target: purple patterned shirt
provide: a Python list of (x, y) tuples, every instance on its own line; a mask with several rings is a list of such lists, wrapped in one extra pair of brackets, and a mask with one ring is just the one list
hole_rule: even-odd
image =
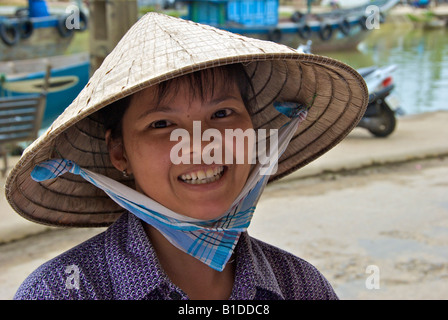
[[(99, 299), (103, 300), (116, 299), (165, 299), (169, 300), (188, 299), (187, 295), (169, 279), (159, 264), (155, 251), (147, 237), (141, 221), (132, 214), (123, 214), (116, 222), (105, 231), (42, 265), (27, 278), (16, 293), (14, 299)], [(317, 269), (305, 261), (277, 248), (250, 237), (247, 233), (243, 233), (235, 249), (236, 262), (235, 279), (230, 299), (246, 300), (311, 299), (338, 299), (331, 286)]]

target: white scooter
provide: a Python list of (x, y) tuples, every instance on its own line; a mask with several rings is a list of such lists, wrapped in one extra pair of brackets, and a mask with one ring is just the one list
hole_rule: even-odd
[(395, 130), (396, 124), (396, 115), (402, 113), (398, 99), (393, 95), (391, 94), (395, 86), (393, 82), (392, 72), (398, 68), (394, 65), (382, 67), (372, 66), (374, 67), (362, 68), (357, 70), (364, 79), (367, 85), (369, 92), (369, 102), (365, 114), (358, 124), (358, 126), (366, 129), (377, 137), (387, 137)]
[[(394, 65), (382, 67), (373, 66), (365, 68), (361, 68), (357, 70), (364, 79), (368, 88), (369, 94), (369, 102), (366, 111), (364, 115), (358, 124), (358, 126), (366, 129), (377, 137), (387, 137), (395, 130), (396, 124), (396, 114), (402, 113), (398, 99), (394, 96), (391, 93), (395, 86), (393, 82), (392, 72), (398, 68)], [(301, 44), (296, 50), (301, 53), (311, 53), (311, 46), (312, 42), (309, 39), (305, 45)]]

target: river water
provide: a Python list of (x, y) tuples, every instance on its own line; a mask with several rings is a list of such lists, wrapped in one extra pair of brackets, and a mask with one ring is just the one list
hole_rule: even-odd
[(393, 76), (395, 85), (394, 94), (400, 101), (402, 109), (406, 115), (443, 110), (448, 110), (448, 29), (426, 30), (422, 28), (414, 28), (409, 24), (384, 23), (378, 30), (373, 30), (366, 40), (359, 45), (357, 51), (341, 52), (331, 52), (321, 53), (345, 62), (355, 68), (365, 67), (373, 65), (383, 66), (394, 64), (398, 67)]
[[(400, 100), (402, 112), (407, 115), (443, 110), (448, 110), (448, 29), (426, 30), (419, 28), (415, 28), (410, 24), (383, 23), (378, 30), (372, 30), (366, 40), (359, 45), (357, 50), (350, 51), (330, 52), (319, 53), (345, 62), (355, 68), (367, 67), (374, 65), (382, 66), (394, 64), (398, 67), (393, 76), (395, 84), (394, 96)], [(88, 50), (88, 32), (78, 33), (69, 49), (70, 53)]]

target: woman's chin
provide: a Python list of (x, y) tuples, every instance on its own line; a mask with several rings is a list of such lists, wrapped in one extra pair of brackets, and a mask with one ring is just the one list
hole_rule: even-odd
[(229, 208), (229, 204), (228, 206), (205, 206), (203, 205), (196, 209), (193, 208), (189, 210), (183, 210), (182, 214), (189, 217), (201, 220), (214, 220), (221, 217)]

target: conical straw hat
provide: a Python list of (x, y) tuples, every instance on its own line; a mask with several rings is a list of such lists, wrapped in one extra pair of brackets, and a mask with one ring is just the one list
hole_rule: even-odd
[(199, 70), (227, 64), (242, 63), (253, 83), (257, 108), (252, 116), (255, 129), (262, 128), (278, 128), (289, 120), (272, 106), (275, 101), (294, 101), (303, 104), (313, 103), (305, 121), (301, 124), (286, 151), (280, 159), (277, 172), (269, 180), (274, 181), (309, 163), (339, 143), (355, 126), (364, 113), (369, 98), (364, 80), (353, 68), (329, 58), (299, 53), (294, 49), (270, 42), (245, 37), (208, 26), (160, 14), (151, 13), (144, 16), (131, 28), (107, 57), (75, 100), (41, 137), (26, 149), (19, 161), (8, 176), (6, 184), (6, 196), (12, 207), (23, 217), (39, 223), (58, 226), (72, 226), (93, 227), (110, 225), (123, 211), (106, 194), (80, 177), (67, 173), (56, 179), (38, 183), (31, 179), (30, 173), (36, 164), (52, 158), (63, 158), (72, 160), (82, 167), (108, 176), (119, 181), (124, 179), (122, 175), (110, 162), (104, 138), (104, 128), (98, 110), (122, 98), (145, 88), (176, 77)]

